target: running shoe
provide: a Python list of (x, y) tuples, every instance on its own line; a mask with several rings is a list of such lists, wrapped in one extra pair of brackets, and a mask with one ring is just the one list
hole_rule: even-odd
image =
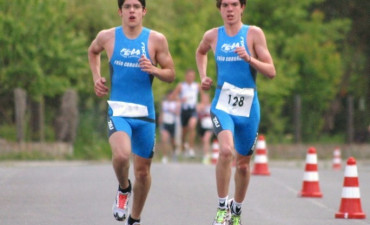
[(241, 225), (241, 223), (240, 212), (241, 212), (239, 208), (239, 214), (237, 214), (234, 212), (232, 206), (233, 208), (233, 199), (230, 199), (228, 203), (228, 205), (230, 209), (230, 217), (229, 224), (227, 225)]
[(228, 225), (228, 224), (230, 217), (230, 211), (228, 207), (226, 208), (219, 208), (217, 209), (217, 213), (215, 218), (213, 222), (213, 225)]
[(167, 156), (163, 156), (161, 162), (162, 160), (162, 164), (167, 164), (168, 163), (168, 159)]
[(204, 155), (202, 161), (203, 164), (205, 165), (209, 165), (210, 163), (210, 158), (208, 154), (206, 155)]
[(189, 149), (188, 154), (190, 158), (195, 158), (195, 153), (194, 149)]
[(128, 219), (129, 211), (128, 204), (131, 193), (130, 192), (124, 193), (118, 190), (117, 193), (115, 201), (112, 208), (113, 214), (116, 220), (119, 221), (124, 221), (127, 217)]
[(229, 225), (241, 225), (241, 220), (240, 215), (238, 215), (231, 213), (231, 218), (229, 222)]

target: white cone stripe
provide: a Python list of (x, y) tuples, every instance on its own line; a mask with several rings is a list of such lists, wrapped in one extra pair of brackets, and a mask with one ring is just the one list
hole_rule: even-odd
[(268, 160), (266, 156), (264, 155), (255, 155), (255, 157), (254, 162), (257, 163), (267, 163)]
[(334, 156), (336, 156), (340, 157), (341, 155), (342, 154), (338, 151), (335, 151), (334, 154)]
[(305, 172), (304, 175), (303, 180), (306, 181), (318, 181), (319, 179), (319, 177), (318, 172)]
[(264, 141), (257, 141), (257, 144), (256, 149), (266, 149), (266, 142)]
[(334, 157), (333, 162), (337, 164), (341, 162), (341, 159), (337, 158), (335, 158)]
[(342, 192), (342, 198), (360, 198), (360, 191), (358, 187), (343, 187)]
[(355, 165), (347, 165), (345, 169), (345, 171), (344, 176), (347, 177), (358, 177), (357, 168), (357, 166)]
[(213, 143), (212, 146), (213, 149), (219, 149), (219, 144), (217, 143)]
[(306, 163), (311, 164), (316, 164), (317, 162), (317, 155), (315, 154), (307, 154), (306, 161)]

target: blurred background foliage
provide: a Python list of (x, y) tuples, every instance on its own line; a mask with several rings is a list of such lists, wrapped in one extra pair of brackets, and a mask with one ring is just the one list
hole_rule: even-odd
[[(369, 107), (370, 101), (369, 82), (369, 21), (370, 1), (354, 0), (307, 0), (303, 1), (285, 0), (249, 0), (243, 18), (245, 24), (257, 25), (264, 30), (277, 72), (277, 77), (272, 81), (260, 75), (257, 81), (261, 106), (261, 122), (260, 131), (269, 136), (270, 142), (293, 142), (294, 96), (301, 95), (302, 107), (302, 142), (336, 141), (344, 142), (346, 131), (346, 97), (353, 96), (355, 104), (355, 115), (354, 126), (357, 133), (366, 132), (370, 124)], [(94, 0), (20, 0), (14, 1), (0, 0), (0, 139), (14, 140), (15, 127), (13, 90), (19, 87), (25, 89), (30, 102), (44, 102), (46, 141), (55, 141), (52, 129), (59, 106), (61, 97), (66, 90), (72, 88), (79, 92), (79, 123), (75, 145), (76, 156), (82, 158), (92, 158), (110, 155), (109, 146), (106, 139), (106, 98), (100, 99), (95, 96), (87, 58), (87, 48), (100, 30), (120, 25), (116, 1)], [(165, 92), (175, 87), (177, 83), (183, 80), (185, 70), (189, 68), (196, 69), (195, 58), (195, 50), (205, 31), (223, 24), (214, 0), (157, 0), (147, 2), (147, 14), (144, 19), (144, 26), (162, 32), (167, 37), (176, 68), (176, 79), (174, 83), (168, 84), (154, 80), (153, 89), (157, 108)], [(208, 75), (216, 79), (213, 55), (209, 54)], [(108, 60), (103, 53), (102, 74), (109, 79)], [(32, 129), (27, 126), (26, 139), (33, 140)]]

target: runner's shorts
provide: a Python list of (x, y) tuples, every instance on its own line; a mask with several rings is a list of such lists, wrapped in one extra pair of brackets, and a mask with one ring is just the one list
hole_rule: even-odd
[(155, 139), (155, 122), (139, 118), (133, 118), (113, 116), (108, 117), (108, 136), (110, 137), (114, 132), (121, 131), (127, 133), (131, 140), (131, 145), (133, 153), (144, 158), (152, 158), (154, 153)]
[(180, 115), (181, 121), (182, 128), (183, 127), (189, 126), (188, 125), (190, 118), (195, 117), (197, 117), (197, 113), (195, 108), (192, 108), (184, 109), (182, 107)]
[(258, 133), (258, 129), (260, 120), (260, 116), (259, 101), (254, 101), (251, 112), (249, 117), (237, 116), (231, 115), (221, 110), (215, 108), (215, 104), (212, 104), (211, 110), (211, 114), (214, 132), (216, 136), (223, 130), (230, 130), (234, 138), (234, 147), (238, 153), (245, 156), (252, 155), (255, 148)]

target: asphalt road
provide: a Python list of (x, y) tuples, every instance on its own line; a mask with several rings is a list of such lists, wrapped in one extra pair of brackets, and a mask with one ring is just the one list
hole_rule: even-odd
[[(0, 162), (0, 225), (105, 225), (124, 224), (115, 221), (111, 212), (111, 208), (115, 194), (117, 183), (110, 162)], [(251, 182), (243, 208), (242, 225), (357, 225), (370, 224), (370, 164), (358, 162), (362, 208), (368, 218), (364, 220), (357, 220), (335, 219), (334, 214), (339, 210), (344, 172), (340, 171), (333, 171), (328, 163), (319, 164), (319, 173), (320, 185), (323, 198), (301, 198), (297, 196), (302, 187), (304, 168), (304, 162), (269, 162), (271, 176), (252, 176)], [(152, 187), (142, 217), (142, 225), (210, 225), (215, 215), (217, 203), (214, 175), (214, 166), (195, 163), (173, 163), (167, 164), (153, 163), (152, 170)]]

